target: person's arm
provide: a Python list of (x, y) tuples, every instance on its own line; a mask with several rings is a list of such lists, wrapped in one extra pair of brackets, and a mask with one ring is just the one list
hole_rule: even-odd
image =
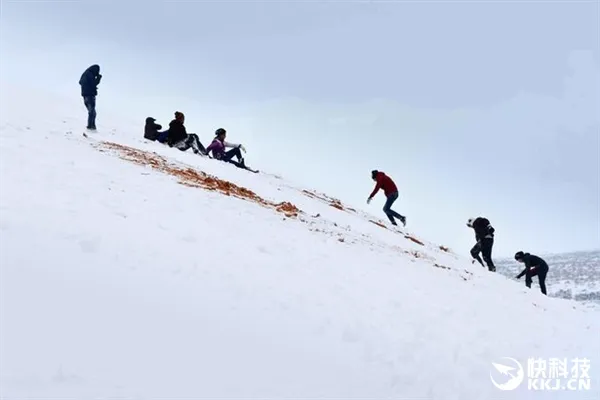
[(236, 148), (237, 147), (241, 147), (241, 144), (231, 143), (232, 142), (223, 141), (223, 145), (226, 147)]
[(225, 147), (239, 148), (244, 152), (246, 152), (246, 150), (243, 144), (240, 144), (232, 143), (224, 141), (223, 143)]
[(374, 189), (371, 194), (370, 193), (369, 199), (372, 199), (380, 189), (382, 185), (380, 181), (378, 180)]
[(531, 263), (530, 259), (526, 258), (524, 260), (525, 265), (525, 269), (518, 275), (517, 276), (516, 278), (519, 279), (524, 275), (528, 272), (527, 271), (531, 269)]

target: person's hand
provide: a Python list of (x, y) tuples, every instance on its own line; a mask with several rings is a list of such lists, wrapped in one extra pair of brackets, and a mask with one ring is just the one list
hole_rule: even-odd
[(240, 144), (242, 145), (239, 146), (244, 153), (246, 153), (246, 149), (245, 149), (244, 145)]

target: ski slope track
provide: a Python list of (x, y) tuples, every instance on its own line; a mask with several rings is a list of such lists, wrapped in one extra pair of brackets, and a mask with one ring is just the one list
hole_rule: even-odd
[[(528, 291), (523, 284), (487, 271), (451, 249), (427, 241), (407, 228), (394, 230), (377, 216), (352, 209), (339, 200), (265, 172), (249, 152), (248, 163), (262, 171), (255, 175), (232, 166), (143, 140), (143, 127), (99, 111), (99, 131), (83, 137), (85, 111), (79, 101), (63, 101), (5, 89), (0, 110), (0, 392), (2, 399), (52, 398), (69, 399), (125, 398), (130, 399), (334, 399), (348, 398), (441, 399), (600, 399), (600, 314), (573, 301), (544, 297), (536, 285)], [(519, 359), (525, 368), (527, 357), (590, 358), (591, 391), (528, 391), (526, 383), (512, 391), (500, 391), (489, 380), (493, 365), (504, 357)]]

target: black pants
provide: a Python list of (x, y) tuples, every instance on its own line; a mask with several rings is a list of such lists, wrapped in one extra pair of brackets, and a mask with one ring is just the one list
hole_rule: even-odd
[(199, 140), (199, 138), (196, 134), (188, 134), (187, 138), (175, 144), (175, 147), (182, 151), (186, 151), (191, 147), (195, 154), (201, 153), (205, 155), (207, 154), (206, 149)]
[(225, 152), (221, 158), (222, 162), (223, 161), (231, 162), (233, 157), (236, 157), (240, 163), (242, 162), (243, 158), (239, 147), (237, 147), (232, 149)]
[(526, 278), (525, 282), (527, 287), (530, 288), (532, 283), (532, 277), (538, 276), (539, 285), (542, 293), (547, 295), (546, 287), (545, 285), (545, 281), (548, 271), (548, 267), (542, 267), (536, 267), (529, 270), (526, 274)]
[[(484, 267), (484, 260), (490, 271), (496, 271), (495, 267), (492, 260), (492, 251), (494, 240), (493, 238), (484, 238), (479, 242), (471, 249), (471, 253), (472, 257), (478, 261)], [(479, 253), (482, 253), (483, 260), (480, 258)]]
[(96, 97), (94, 96), (85, 96), (83, 97), (84, 101), (84, 104), (88, 111), (88, 119), (87, 128), (90, 129), (96, 129), (96, 115), (97, 117), (96, 108)]

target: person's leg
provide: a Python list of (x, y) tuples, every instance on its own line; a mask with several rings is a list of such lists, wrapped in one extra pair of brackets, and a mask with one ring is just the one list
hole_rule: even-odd
[(87, 128), (90, 129), (96, 129), (95, 121), (96, 117), (96, 100), (95, 96), (88, 96), (84, 97), (84, 103), (88, 111), (88, 123)]
[(482, 253), (483, 259), (488, 267), (489, 271), (496, 271), (495, 265), (494, 264), (492, 260), (492, 257), (493, 239), (489, 238), (487, 239), (483, 239), (482, 242)]
[[(398, 194), (397, 192), (388, 196), (387, 200), (384, 206), (384, 211), (390, 220), (393, 220), (393, 218), (397, 218), (401, 220), (401, 221), (405, 226), (406, 220), (406, 218), (402, 215), (391, 209), (392, 204), (398, 199)], [(391, 223), (395, 224), (394, 222)]]
[(184, 151), (188, 150), (191, 146), (189, 137), (176, 143), (172, 146), (182, 151)]
[(538, 276), (540, 288), (542, 293), (547, 296), (547, 292), (545, 282), (548, 270), (549, 269), (543, 269), (538, 272)]
[(533, 277), (539, 274), (536, 268), (532, 268), (526, 273), (526, 277), (525, 282), (527, 287), (530, 288), (531, 288), (532, 280)]
[(387, 198), (383, 208), (383, 210), (386, 215), (390, 221), (393, 225), (397, 225), (395, 221), (394, 216), (391, 211), (391, 206), (395, 200), (396, 199), (392, 196), (387, 197)]
[(191, 134), (188, 136), (191, 136), (194, 143), (193, 143), (192, 147), (194, 147), (198, 149), (198, 151), (205, 155), (207, 155), (207, 153), (206, 149), (200, 141), (198, 136), (195, 134)]
[(242, 156), (241, 152), (239, 148), (234, 148), (225, 152), (222, 158), (223, 161), (229, 161), (234, 157), (236, 157), (240, 163), (242, 160)]
[(158, 132), (157, 138), (156, 140), (161, 143), (165, 143), (167, 141), (168, 135), (169, 130), (166, 130), (162, 132)]
[(187, 148), (191, 147), (194, 153), (197, 154), (201, 152), (201, 150), (199, 146), (199, 140), (196, 134), (188, 134), (187, 138), (185, 140), (186, 144), (188, 147)]
[(475, 245), (470, 251), (472, 257), (476, 260), (484, 267), (484, 264), (482, 260), (479, 255), (479, 254), (481, 251), (481, 246), (479, 242), (475, 244)]
[(246, 169), (246, 166), (242, 163), (241, 163), (231, 159), (227, 161), (227, 162), (232, 164), (239, 168), (244, 169)]

